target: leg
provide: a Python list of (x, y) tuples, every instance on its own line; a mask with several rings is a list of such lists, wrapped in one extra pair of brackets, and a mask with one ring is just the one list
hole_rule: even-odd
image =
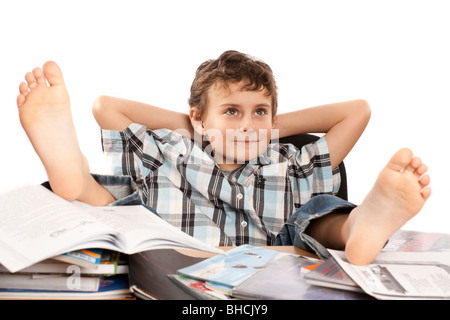
[(68, 200), (78, 200), (95, 205), (103, 205), (111, 202), (115, 199), (91, 177), (87, 160), (81, 153), (71, 115), (69, 97), (60, 68), (53, 62), (47, 62), (42, 69), (36, 68), (25, 76), (26, 82), (20, 83), (17, 101), (20, 121), (30, 140), (35, 150), (39, 156), (46, 170), (52, 190), (60, 196)]
[(337, 210), (321, 218), (312, 220), (306, 231), (306, 233), (319, 242), (326, 248), (338, 250), (341, 250), (345, 248), (348, 236), (345, 231), (346, 231), (345, 225), (349, 215), (352, 209), (348, 208), (340, 212)]
[(353, 204), (338, 197), (324, 194), (315, 196), (302, 206), (295, 212), (291, 215), (277, 235), (274, 245), (293, 245), (308, 251), (313, 252), (322, 259), (328, 259), (330, 255), (326, 248), (338, 249), (340, 250), (344, 249), (346, 240), (342, 234), (343, 226), (349, 214), (356, 206)]
[(373, 187), (360, 206), (354, 209), (350, 214), (346, 225), (348, 236), (346, 247), (346, 255), (350, 262), (362, 265), (370, 263), (379, 253), (392, 234), (398, 230), (421, 210), (432, 191), (429, 187), (430, 179), (426, 174), (427, 168), (418, 157), (414, 157), (410, 149), (401, 149), (394, 155), (379, 175)]
[(413, 156), (411, 151), (407, 149), (401, 149), (394, 155), (386, 166), (380, 173), (373, 187), (360, 206), (356, 207), (347, 215), (335, 213), (313, 221), (307, 229), (308, 234), (327, 247), (337, 249), (345, 249), (348, 260), (353, 264), (364, 265), (373, 261), (393, 233), (400, 229), (403, 225), (420, 211), (431, 192), (428, 186), (430, 182), (429, 176), (425, 174), (427, 169), (420, 159)]

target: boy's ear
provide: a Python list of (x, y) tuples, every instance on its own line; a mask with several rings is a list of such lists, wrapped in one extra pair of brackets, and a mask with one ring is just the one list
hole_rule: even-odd
[(274, 129), (276, 127), (278, 119), (278, 118), (276, 115), (272, 117), (272, 129)]
[(202, 120), (200, 110), (196, 107), (192, 107), (189, 112), (189, 116), (191, 124), (193, 128), (198, 134), (203, 135), (204, 131), (203, 121)]

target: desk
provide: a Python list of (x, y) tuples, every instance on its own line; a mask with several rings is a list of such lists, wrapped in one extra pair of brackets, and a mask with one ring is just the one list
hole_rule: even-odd
[[(129, 262), (130, 266), (130, 284), (135, 294), (142, 294), (141, 298), (150, 298), (162, 300), (182, 300), (193, 299), (193, 297), (187, 293), (166, 276), (169, 274), (175, 274), (177, 270), (194, 264), (204, 259), (215, 255), (215, 254), (191, 250), (184, 250), (163, 249), (159, 250), (154, 250), (143, 252), (130, 256)], [(296, 247), (288, 246), (271, 246), (266, 248), (268, 248), (293, 254), (315, 257), (314, 255)], [(220, 247), (226, 251), (234, 247)]]
[[(317, 256), (311, 253), (297, 247), (293, 246), (263, 246), (266, 248), (273, 249), (282, 252), (310, 257), (317, 258)], [(212, 256), (216, 254), (192, 250), (181, 249), (176, 251), (186, 255), (193, 257), (203, 258), (207, 258)], [(226, 251), (236, 247), (228, 246), (230, 247), (220, 247), (220, 249), (222, 249)]]
[[(180, 300), (181, 299), (192, 299), (193, 297), (188, 295), (168, 278), (166, 274), (171, 274), (176, 273), (178, 269), (191, 265), (212, 256), (216, 254), (193, 250), (185, 250), (162, 249), (158, 250), (153, 250), (131, 255), (129, 260), (130, 266), (130, 285), (134, 285), (140, 288), (147, 288), (150, 292), (145, 293), (154, 298), (163, 300), (172, 299)], [(313, 257), (314, 255), (296, 247), (288, 246), (270, 246), (269, 248), (288, 253)], [(40, 297), (38, 296), (34, 299), (68, 299), (63, 296)], [(19, 300), (20, 299), (28, 299), (19, 297), (13, 298), (1, 298), (2, 300), (11, 299)], [(224, 250), (229, 250), (236, 247), (220, 247)], [(95, 297), (89, 298), (87, 295), (81, 299), (92, 299)], [(77, 298), (68, 298), (72, 300)]]

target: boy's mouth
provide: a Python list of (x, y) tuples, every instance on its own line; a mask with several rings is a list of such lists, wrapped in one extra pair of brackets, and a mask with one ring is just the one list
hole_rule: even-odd
[(253, 133), (247, 134), (236, 134), (234, 137), (234, 142), (239, 143), (254, 143), (259, 141), (257, 134), (254, 131)]
[(258, 140), (247, 138), (249, 139), (235, 139), (234, 141), (237, 143), (247, 143), (247, 144), (251, 143), (255, 143), (259, 142)]

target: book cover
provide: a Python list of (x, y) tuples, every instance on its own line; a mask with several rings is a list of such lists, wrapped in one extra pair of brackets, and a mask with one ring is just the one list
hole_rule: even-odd
[(90, 269), (97, 269), (100, 263), (102, 256), (103, 249), (82, 249), (68, 252), (58, 256), (51, 258), (58, 261), (66, 262), (70, 264), (74, 264)]
[(255, 274), (233, 289), (232, 296), (243, 299), (262, 300), (359, 300), (372, 299), (367, 295), (359, 293), (315, 286), (310, 285), (305, 282), (304, 276), (311, 272), (309, 267), (318, 263), (302, 256), (291, 255), (287, 255), (269, 263), (266, 268)]
[(284, 255), (285, 253), (262, 247), (257, 247), (250, 245), (243, 245), (227, 251), (227, 255), (218, 255), (204, 260), (194, 265), (178, 270), (180, 274), (196, 279), (214, 282), (230, 286), (236, 286), (255, 273), (263, 268), (271, 261)]

